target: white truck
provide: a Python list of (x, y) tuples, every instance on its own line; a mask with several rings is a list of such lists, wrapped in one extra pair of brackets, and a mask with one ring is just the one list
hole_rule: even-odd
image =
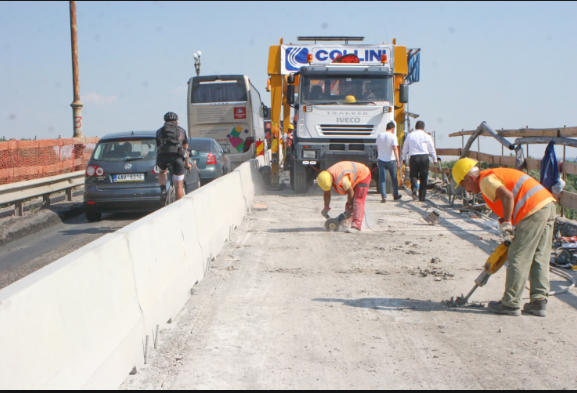
[[(378, 179), (376, 136), (386, 131), (386, 124), (393, 120), (397, 125), (397, 136), (401, 146), (404, 133), (405, 105), (408, 101), (408, 84), (418, 81), (419, 50), (407, 50), (405, 46), (389, 45), (349, 45), (348, 41), (360, 41), (363, 37), (299, 37), (299, 40), (314, 39), (315, 45), (281, 45), (281, 61), (287, 78), (286, 101), (293, 106), (297, 118), (292, 152), (291, 185), (295, 193), (303, 193), (314, 180), (318, 172), (324, 170), (340, 161), (355, 161), (366, 165), (373, 171), (373, 178)], [(346, 40), (346, 45), (324, 45), (316, 42), (336, 38)]]

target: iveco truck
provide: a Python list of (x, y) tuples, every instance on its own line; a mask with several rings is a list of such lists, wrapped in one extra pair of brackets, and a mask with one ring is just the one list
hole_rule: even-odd
[[(318, 173), (341, 161), (353, 161), (365, 164), (372, 170), (374, 180), (378, 178), (376, 136), (386, 131), (386, 124), (392, 121), (397, 124), (397, 136), (401, 146), (404, 129), (405, 105), (408, 101), (408, 84), (418, 81), (418, 49), (409, 50), (404, 46), (397, 46), (394, 40), (391, 45), (351, 45), (347, 41), (360, 41), (363, 37), (299, 37), (299, 39), (315, 39), (315, 45), (281, 45), (281, 61), (287, 75), (286, 100), (294, 109), (296, 120), (291, 169), (291, 186), (296, 193), (305, 192)], [(317, 42), (327, 40), (341, 39), (347, 42), (343, 45), (328, 45)]]

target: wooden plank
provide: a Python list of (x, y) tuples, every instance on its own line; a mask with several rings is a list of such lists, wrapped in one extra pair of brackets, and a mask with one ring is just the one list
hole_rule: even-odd
[[(559, 127), (557, 128), (552, 128), (534, 129), (528, 128), (520, 129), (494, 130), (499, 134), (504, 137), (573, 137), (577, 137), (577, 127)], [(473, 131), (462, 131), (449, 134), (449, 137), (466, 136), (472, 135), (476, 131), (472, 130)], [(485, 132), (484, 131), (483, 136), (489, 136), (491, 135)]]
[(540, 170), (541, 160), (534, 159), (528, 158), (527, 160), (526, 158), (527, 166), (530, 169)]
[(559, 204), (562, 206), (573, 209), (577, 209), (577, 194), (566, 191), (563, 191), (559, 199)]
[(440, 149), (436, 149), (436, 152), (437, 156), (455, 156), (459, 157), (461, 154), (461, 149), (454, 149), (448, 148), (442, 149), (444, 148), (438, 148)]
[(477, 160), (483, 162), (484, 162), (492, 164), (494, 163), (494, 156), (489, 154), (483, 153), (477, 153)]
[(516, 163), (516, 157), (506, 156), (502, 156), (500, 162), (501, 160), (500, 164), (503, 165), (515, 167)]
[(566, 163), (561, 163), (561, 171), (567, 174), (577, 174), (577, 163), (573, 163), (565, 162)]

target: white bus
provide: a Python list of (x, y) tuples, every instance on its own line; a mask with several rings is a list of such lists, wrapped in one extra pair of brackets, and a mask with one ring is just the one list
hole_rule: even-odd
[(264, 142), (264, 152), (268, 148), (266, 144), (264, 126), (264, 120), (268, 114), (268, 108), (262, 103), (260, 95), (247, 76), (241, 75), (215, 75), (195, 77), (189, 79), (187, 112), (188, 118), (188, 135), (192, 138), (198, 137), (215, 139), (222, 147), (224, 151), (230, 159), (233, 169), (248, 160), (256, 157), (256, 142)]

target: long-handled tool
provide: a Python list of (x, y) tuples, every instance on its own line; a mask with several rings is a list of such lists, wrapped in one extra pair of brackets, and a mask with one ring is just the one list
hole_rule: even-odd
[(465, 298), (465, 296), (458, 297), (455, 301), (457, 306), (463, 306), (468, 303), (468, 301), (477, 288), (485, 286), (488, 282), (491, 275), (495, 274), (506, 263), (507, 259), (508, 249), (511, 243), (511, 240), (506, 240), (501, 244), (497, 248), (489, 257), (484, 267), (484, 270), (475, 281), (475, 285)]
[(338, 217), (334, 218), (328, 218), (325, 223), (325, 229), (328, 231), (338, 231), (342, 223), (342, 222), (351, 217), (352, 217), (352, 215), (349, 211), (345, 211), (345, 212), (339, 215)]

